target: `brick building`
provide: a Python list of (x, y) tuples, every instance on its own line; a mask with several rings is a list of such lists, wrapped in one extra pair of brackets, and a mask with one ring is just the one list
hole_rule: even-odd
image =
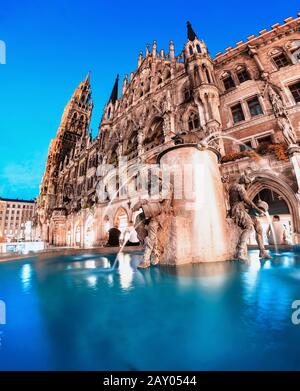
[(25, 224), (28, 222), (33, 221), (34, 213), (34, 201), (31, 201), (15, 199), (0, 198), (0, 241), (14, 241), (18, 240), (25, 239)]

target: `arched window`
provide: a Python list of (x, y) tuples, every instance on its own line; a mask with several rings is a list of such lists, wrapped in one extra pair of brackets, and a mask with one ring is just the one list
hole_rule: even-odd
[(190, 55), (193, 55), (193, 48), (191, 44), (189, 47), (189, 51)]
[(197, 44), (196, 47), (198, 53), (201, 53), (201, 48), (199, 44)]
[(192, 113), (189, 117), (188, 121), (188, 125), (189, 131), (191, 131), (199, 129), (200, 125), (199, 117), (196, 113)]
[(107, 115), (107, 119), (110, 119), (111, 113), (111, 108), (109, 107)]
[(210, 85), (212, 83), (210, 74), (206, 66), (203, 64), (203, 66), (202, 66), (206, 76), (207, 81)]

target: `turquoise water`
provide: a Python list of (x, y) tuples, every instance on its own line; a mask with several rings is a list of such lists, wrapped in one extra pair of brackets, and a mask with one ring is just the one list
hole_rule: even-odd
[(300, 326), (291, 324), (292, 302), (300, 298), (300, 256), (285, 252), (266, 262), (259, 262), (257, 252), (253, 250), (250, 254), (251, 265), (244, 265), (233, 262), (168, 269), (154, 267), (148, 270), (137, 270), (136, 266), (141, 259), (141, 254), (125, 255), (120, 261), (120, 270), (115, 272), (103, 271), (103, 267), (109, 267), (116, 257), (89, 254), (38, 260), (16, 261), (0, 265), (0, 299), (6, 302), (7, 324), (1, 326), (0, 369), (7, 370), (216, 370), (300, 370)]

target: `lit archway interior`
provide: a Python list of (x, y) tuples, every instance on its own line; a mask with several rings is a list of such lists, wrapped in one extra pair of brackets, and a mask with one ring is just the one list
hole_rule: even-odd
[(125, 230), (128, 226), (128, 216), (126, 211), (122, 208), (119, 208), (115, 216), (114, 223), (118, 228), (121, 232), (121, 239), (123, 239)]
[[(280, 221), (283, 225), (286, 231), (287, 235), (287, 242), (292, 245), (293, 222), (293, 218), (290, 211), (288, 206), (282, 196), (270, 189), (263, 189), (255, 196), (254, 201), (256, 203), (260, 200), (267, 202), (269, 206), (269, 213), (271, 221), (274, 215), (280, 216)], [(268, 244), (267, 232), (270, 226), (270, 222), (267, 217), (260, 217), (260, 221), (262, 225), (263, 229), (264, 240), (265, 244)], [(255, 233), (253, 232), (250, 240), (250, 244), (256, 244), (255, 237)]]
[(95, 235), (93, 227), (93, 218), (91, 215), (87, 220), (85, 228), (85, 236), (84, 238), (86, 247), (92, 247), (93, 244), (95, 239)]
[(80, 245), (81, 239), (81, 231), (80, 226), (78, 226), (75, 231), (75, 241), (76, 245)]

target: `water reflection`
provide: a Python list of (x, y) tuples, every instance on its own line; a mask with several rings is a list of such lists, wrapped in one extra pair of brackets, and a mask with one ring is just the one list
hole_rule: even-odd
[(161, 269), (167, 274), (176, 276), (178, 279), (178, 284), (182, 286), (189, 286), (191, 283), (191, 279), (197, 282), (197, 284), (207, 291), (211, 291), (218, 290), (224, 286), (231, 278), (233, 273), (236, 269), (235, 263), (228, 261), (230, 262), (223, 262), (207, 263), (195, 264), (183, 265), (177, 268), (173, 267), (168, 267), (166, 266)]
[(95, 288), (97, 285), (97, 277), (94, 275), (89, 276), (87, 278), (88, 286), (91, 288)]
[(123, 289), (127, 289), (131, 287), (134, 273), (134, 269), (131, 265), (131, 258), (129, 254), (120, 253), (119, 256), (119, 266), (118, 271), (120, 278), (120, 284)]
[(32, 269), (32, 268), (31, 264), (26, 264), (22, 266), (21, 271), (21, 278), (23, 290), (26, 294), (27, 293), (30, 291), (31, 287)]

